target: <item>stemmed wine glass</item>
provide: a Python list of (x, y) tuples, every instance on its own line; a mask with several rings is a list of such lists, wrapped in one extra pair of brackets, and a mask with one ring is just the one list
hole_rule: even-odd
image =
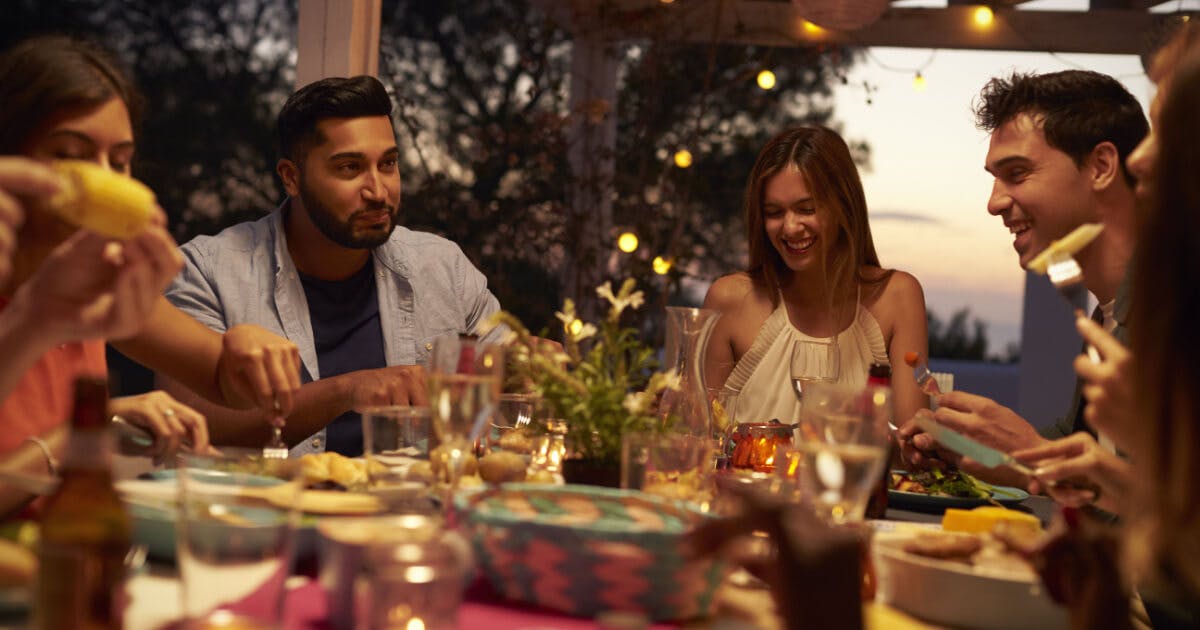
[(481, 342), (473, 335), (446, 335), (434, 339), (429, 362), (428, 379), (429, 398), (434, 431), (440, 444), (434, 457), (441, 459), (445, 466), (447, 487), (444, 508), (448, 516), (453, 513), (451, 502), (461, 476), (464, 460), (475, 451), (473, 446), (488, 428), (499, 398), (503, 371), (503, 355), (501, 346)]
[(833, 382), (839, 377), (840, 359), (836, 338), (823, 339), (804, 338), (793, 341), (790, 364), (790, 374), (793, 390), (798, 400), (803, 403), (803, 395), (807, 384), (821, 382)]

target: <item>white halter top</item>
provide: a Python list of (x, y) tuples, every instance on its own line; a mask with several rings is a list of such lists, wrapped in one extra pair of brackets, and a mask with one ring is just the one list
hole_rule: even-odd
[[(795, 422), (799, 419), (800, 404), (792, 390), (790, 379), (790, 364), (793, 341), (799, 339), (829, 339), (811, 337), (795, 328), (790, 322), (785, 304), (781, 300), (779, 305), (765, 321), (750, 348), (735, 365), (724, 385), (723, 394), (737, 394), (734, 418), (735, 422), (760, 422), (777, 419), (785, 423)], [(836, 336), (840, 362), (839, 375), (836, 382), (859, 386), (865, 385), (870, 364), (876, 362), (889, 362), (884, 338), (878, 323), (868, 309), (857, 303), (854, 321)]]

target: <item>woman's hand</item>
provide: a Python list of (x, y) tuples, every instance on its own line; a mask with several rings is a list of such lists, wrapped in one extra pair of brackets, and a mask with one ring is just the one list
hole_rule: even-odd
[(215, 452), (211, 446), (205, 417), (193, 409), (179, 402), (164, 391), (153, 391), (145, 394), (110, 399), (109, 412), (120, 417), (130, 424), (145, 428), (153, 434), (155, 441), (146, 454), (161, 459), (173, 457), (179, 450), (204, 454)]
[(1101, 447), (1091, 435), (1085, 432), (1078, 432), (1066, 437), (1052, 441), (1044, 445), (1011, 453), (1013, 457), (1035, 469), (1035, 474), (1028, 487), (1031, 493), (1045, 492), (1060, 503), (1074, 507), (1092, 503), (1107, 511), (1116, 513), (1125, 497), (1132, 473), (1132, 467), (1126, 460)]
[(222, 351), (218, 366), (218, 377), (222, 391), (231, 404), (247, 407), (252, 406), (264, 411), (269, 422), (274, 422), (290, 413), (294, 404), (294, 396), (301, 386), (299, 353), (295, 344), (258, 326), (247, 324), (232, 327), (223, 334)]
[(22, 198), (39, 198), (51, 196), (59, 190), (59, 178), (47, 167), (29, 159), (12, 156), (0, 157), (0, 285), (7, 280), (12, 268), (11, 258), (17, 247), (16, 234), (24, 219), (25, 211)]
[(1131, 446), (1126, 437), (1137, 424), (1136, 401), (1133, 382), (1134, 367), (1131, 353), (1113, 336), (1087, 317), (1077, 317), (1076, 327), (1085, 340), (1099, 351), (1102, 358), (1098, 363), (1085, 355), (1078, 356), (1073, 364), (1076, 372), (1086, 382), (1082, 391), (1088, 403), (1083, 416), (1088, 424), (1116, 440), (1121, 448), (1129, 450)]
[(138, 237), (120, 242), (83, 230), (78, 231), (54, 249), (15, 294), (12, 306), (22, 312), (31, 331), (38, 331), (48, 342), (59, 343), (97, 338), (120, 340), (136, 334), (148, 320), (161, 293), (182, 267), (183, 260), (173, 240), (163, 226), (165, 219), (160, 210), (149, 228)]

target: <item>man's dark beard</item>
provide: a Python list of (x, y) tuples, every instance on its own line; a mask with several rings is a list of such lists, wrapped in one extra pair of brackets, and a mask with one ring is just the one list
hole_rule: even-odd
[[(385, 243), (395, 229), (398, 210), (383, 203), (367, 204), (364, 208), (354, 211), (346, 221), (339, 221), (329, 209), (315, 198), (301, 180), (299, 184), (300, 198), (309, 217), (321, 233), (332, 242), (349, 249), (373, 249)], [(388, 228), (383, 232), (372, 232), (366, 235), (356, 236), (353, 229), (355, 219), (363, 214), (380, 210), (386, 208), (389, 218)]]

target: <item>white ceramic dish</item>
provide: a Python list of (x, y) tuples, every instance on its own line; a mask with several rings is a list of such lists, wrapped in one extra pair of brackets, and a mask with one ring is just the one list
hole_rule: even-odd
[(935, 624), (959, 628), (998, 629), (1023, 628), (1068, 628), (1067, 610), (1053, 602), (1032, 573), (1028, 574), (991, 570), (954, 562), (919, 556), (903, 551), (903, 541), (912, 534), (882, 534), (877, 534), (874, 545), (874, 562), (878, 578), (878, 597), (883, 601), (909, 614)]

